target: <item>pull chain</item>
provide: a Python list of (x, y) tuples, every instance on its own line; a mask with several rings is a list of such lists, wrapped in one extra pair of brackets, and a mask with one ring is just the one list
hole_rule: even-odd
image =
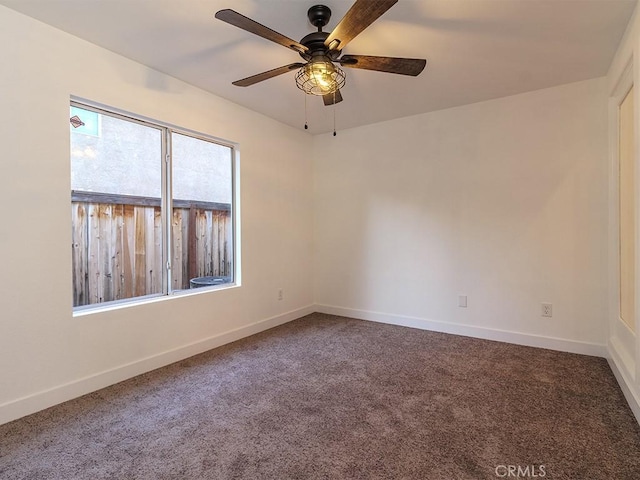
[(334, 90), (333, 95), (333, 134), (334, 138), (337, 134), (336, 131), (336, 93)]
[(307, 130), (308, 130), (307, 113), (307, 96), (305, 93), (304, 97), (305, 103), (305, 122), (304, 129)]

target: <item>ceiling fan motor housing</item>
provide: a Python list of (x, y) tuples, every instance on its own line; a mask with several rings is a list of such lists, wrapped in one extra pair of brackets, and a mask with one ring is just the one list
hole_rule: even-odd
[(325, 41), (329, 34), (328, 32), (322, 32), (314, 32), (307, 35), (300, 40), (301, 44), (309, 49), (305, 52), (300, 52), (301, 57), (308, 61), (315, 56), (320, 55), (328, 56), (332, 60), (336, 60), (342, 51), (336, 50), (330, 50), (325, 46)]

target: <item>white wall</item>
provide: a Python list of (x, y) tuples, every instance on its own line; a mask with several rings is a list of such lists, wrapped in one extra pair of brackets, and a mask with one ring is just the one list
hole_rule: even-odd
[[(640, 335), (636, 334), (640, 331), (640, 254), (640, 233), (637, 229), (640, 225), (640, 163), (638, 129), (640, 125), (640, 98), (638, 86), (640, 82), (640, 17), (636, 9), (611, 65), (607, 78), (607, 91), (609, 98), (609, 198), (609, 271), (608, 336), (608, 346), (609, 362), (636, 417), (640, 422)], [(619, 225), (618, 154), (617, 150), (618, 138), (618, 106), (631, 85), (634, 85), (635, 161), (635, 223), (636, 261), (634, 266), (635, 272), (635, 335), (620, 318), (620, 304)]]
[[(186, 84), (0, 6), (0, 141), (2, 152), (0, 162), (0, 263), (0, 423), (267, 327), (310, 312), (313, 301), (312, 268), (312, 164), (307, 151), (313, 146), (310, 136), (197, 89)], [(76, 317), (72, 316), (69, 142), (69, 96), (73, 95), (238, 143), (241, 155), (242, 287), (208, 292)], [(277, 301), (277, 288), (284, 288), (284, 300)]]
[[(315, 187), (315, 295), (319, 310), (388, 322), (598, 355), (605, 355), (607, 300), (607, 114), (606, 80), (601, 78), (343, 131), (334, 138), (328, 135), (315, 137), (314, 183)], [(541, 318), (541, 302), (553, 303), (553, 318)], [(468, 295), (468, 308), (458, 308), (458, 294)]]

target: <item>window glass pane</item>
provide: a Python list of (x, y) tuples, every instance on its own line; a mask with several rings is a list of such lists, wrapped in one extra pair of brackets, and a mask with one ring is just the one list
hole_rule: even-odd
[(232, 165), (232, 148), (178, 133), (172, 133), (171, 141), (173, 205), (172, 220), (172, 289), (177, 290), (229, 283), (233, 281), (233, 240), (232, 205), (233, 190)]
[(231, 170), (232, 148), (181, 134), (172, 133), (173, 198), (177, 199), (231, 204), (232, 192)]
[(73, 289), (73, 306), (80, 306), (154, 294), (163, 293), (163, 244), (161, 203), (162, 179), (162, 130), (114, 116), (87, 110), (73, 105), (70, 112), (71, 130), (71, 154)]
[[(161, 153), (162, 145), (161, 130), (115, 117), (81, 109), (73, 106), (71, 116), (77, 115), (85, 125), (77, 128), (71, 127), (71, 184), (73, 190), (161, 198)], [(86, 132), (87, 127), (91, 127), (91, 135)]]

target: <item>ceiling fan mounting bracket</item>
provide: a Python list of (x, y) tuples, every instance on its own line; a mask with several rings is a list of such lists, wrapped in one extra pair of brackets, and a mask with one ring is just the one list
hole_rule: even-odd
[(324, 5), (315, 5), (310, 7), (307, 13), (308, 18), (310, 23), (319, 29), (318, 31), (322, 31), (322, 28), (327, 25), (331, 17), (331, 12), (330, 8)]

